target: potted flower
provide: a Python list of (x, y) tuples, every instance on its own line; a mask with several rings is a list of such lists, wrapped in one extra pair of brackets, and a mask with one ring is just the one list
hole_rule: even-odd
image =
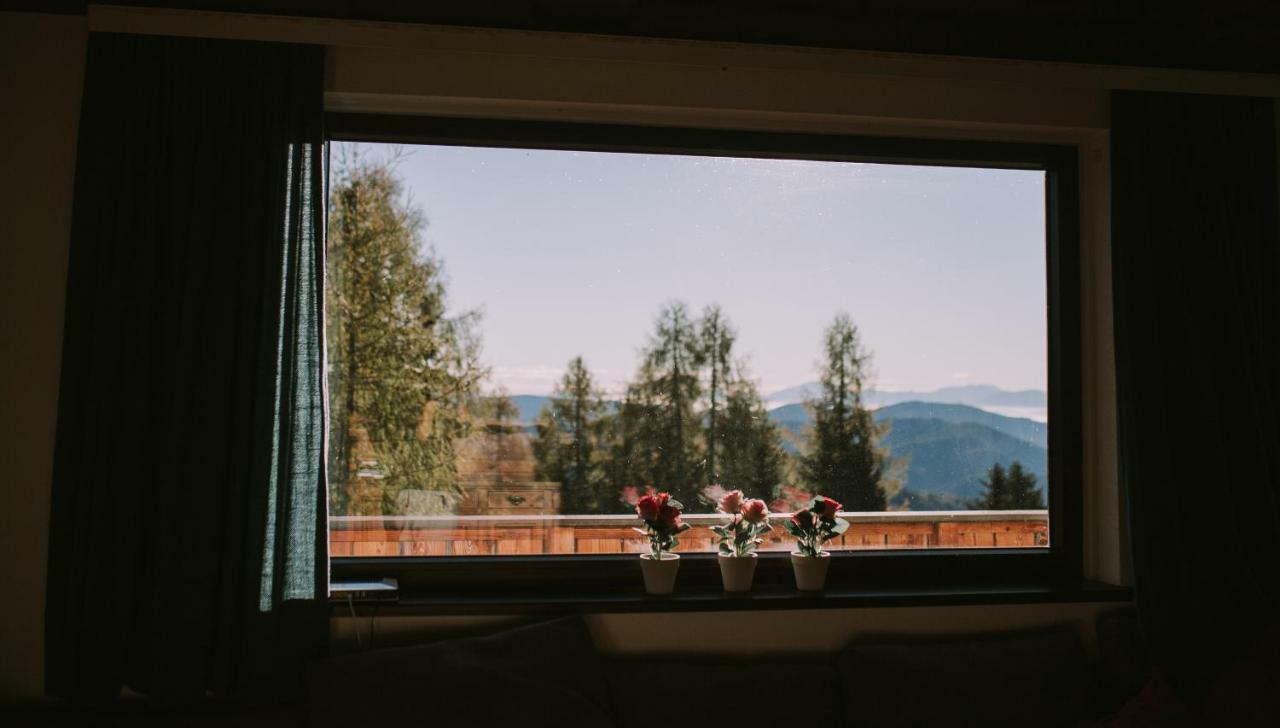
[(850, 523), (836, 515), (842, 506), (838, 501), (824, 496), (815, 496), (806, 508), (797, 511), (785, 525), (787, 531), (797, 539), (797, 551), (791, 552), (791, 559), (798, 589), (802, 591), (823, 591), (831, 553), (822, 550), (822, 545), (846, 531)]
[(646, 592), (650, 594), (663, 595), (672, 593), (679, 564), (679, 555), (669, 552), (679, 544), (676, 535), (691, 527), (681, 521), (682, 503), (670, 498), (668, 493), (662, 492), (639, 497), (636, 506), (636, 513), (645, 522), (645, 528), (634, 529), (649, 538), (650, 551), (640, 555), (642, 571)]
[(745, 499), (740, 489), (726, 492), (720, 499), (716, 510), (731, 517), (726, 525), (711, 528), (719, 538), (719, 563), (725, 592), (750, 592), (757, 560), (756, 547), (761, 541), (760, 537), (771, 530), (768, 520), (769, 512), (764, 501), (757, 499)]

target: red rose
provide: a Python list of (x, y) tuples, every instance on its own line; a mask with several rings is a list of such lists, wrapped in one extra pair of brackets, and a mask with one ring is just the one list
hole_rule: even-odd
[(647, 522), (655, 521), (658, 517), (662, 506), (654, 496), (650, 495), (642, 496), (637, 502), (636, 509), (637, 515), (643, 520)]
[(813, 527), (815, 522), (814, 515), (810, 510), (805, 509), (796, 512), (791, 519), (793, 523), (802, 530), (807, 531)]
[(673, 529), (678, 528), (681, 524), (680, 518), (681, 514), (680, 510), (665, 504), (660, 507), (656, 520), (659, 526), (665, 529)]
[(819, 505), (820, 509), (818, 515), (822, 520), (829, 521), (834, 521), (836, 517), (837, 512), (842, 508), (842, 504), (835, 500), (827, 497), (822, 497), (821, 501)]

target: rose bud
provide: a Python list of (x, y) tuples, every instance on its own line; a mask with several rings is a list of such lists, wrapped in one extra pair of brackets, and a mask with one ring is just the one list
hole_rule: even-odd
[(653, 495), (647, 495), (640, 498), (637, 503), (636, 510), (637, 515), (646, 522), (651, 522), (656, 520), (659, 514), (661, 506)]
[(680, 510), (667, 505), (662, 505), (656, 519), (659, 526), (668, 529), (674, 529), (680, 527)]
[(815, 522), (814, 514), (809, 509), (803, 509), (795, 513), (792, 518), (792, 522), (801, 529), (806, 531), (812, 528)]
[(818, 515), (822, 520), (829, 521), (833, 521), (836, 517), (837, 512), (842, 508), (842, 504), (835, 500), (824, 496), (821, 503), (821, 509)]
[(744, 501), (742, 490), (733, 490), (724, 494), (719, 501), (718, 508), (720, 512), (731, 515), (736, 515), (740, 512)]
[(763, 500), (757, 499), (750, 499), (745, 502), (742, 507), (743, 519), (750, 523), (759, 523), (764, 521), (768, 518), (769, 514), (767, 506)]

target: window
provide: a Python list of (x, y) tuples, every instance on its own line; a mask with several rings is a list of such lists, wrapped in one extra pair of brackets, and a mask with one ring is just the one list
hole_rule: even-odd
[[(337, 117), (331, 160), (328, 282), (331, 552), (338, 564), (361, 557), (399, 557), (406, 562), (497, 563), (504, 557), (558, 557), (643, 551), (632, 503), (650, 487), (682, 500), (693, 529), (681, 537), (681, 553), (714, 552), (715, 496), (734, 487), (767, 502), (778, 520), (818, 493), (843, 502), (851, 527), (832, 550), (886, 554), (932, 550), (990, 556), (992, 549), (1071, 562), (1078, 516), (1078, 374), (1070, 363), (1078, 345), (1072, 291), (1073, 150), (1055, 147), (497, 122)], [(792, 550), (780, 526), (761, 545), (763, 552)]]

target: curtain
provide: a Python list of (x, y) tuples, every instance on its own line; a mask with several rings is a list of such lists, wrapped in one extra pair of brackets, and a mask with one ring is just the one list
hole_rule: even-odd
[(53, 695), (84, 701), (112, 700), (125, 687), (168, 702), (268, 689), (264, 678), (283, 675), (280, 667), (323, 644), (326, 579), (322, 290), (324, 190), (322, 107), (323, 50), (316, 46), (91, 33), (80, 125), (54, 472), (46, 620), (46, 688)]
[(1154, 661), (1194, 695), (1261, 636), (1265, 626), (1280, 619), (1280, 257), (1275, 112), (1271, 99), (1123, 92), (1112, 95), (1112, 239), (1122, 486), (1126, 495), (1136, 600)]

